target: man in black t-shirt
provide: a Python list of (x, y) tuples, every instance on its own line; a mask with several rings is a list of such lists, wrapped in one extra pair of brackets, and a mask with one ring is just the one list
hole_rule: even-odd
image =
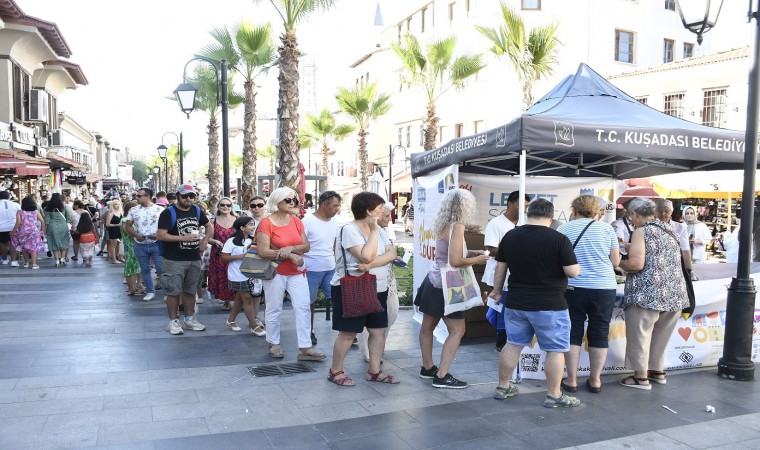
[[(194, 202), (196, 195), (191, 184), (185, 184), (177, 186), (177, 202), (164, 210), (159, 216), (156, 236), (158, 240), (163, 242), (163, 271), (161, 277), (162, 284), (165, 291), (167, 307), (170, 320), (167, 331), (174, 335), (182, 334), (184, 329), (202, 331), (206, 328), (193, 316), (195, 307), (195, 296), (201, 278), (200, 259), (213, 233), (213, 228), (207, 217)], [(178, 310), (180, 294), (185, 314), (184, 322), (178, 319)]]
[(564, 294), (567, 287), (567, 277), (578, 277), (580, 270), (571, 244), (566, 236), (550, 228), (555, 211), (552, 203), (544, 199), (538, 199), (528, 204), (527, 223), (507, 233), (500, 242), (496, 257), (497, 265), (494, 277), (494, 288), (490, 295), (497, 303), (501, 298), (507, 268), (510, 272), (505, 317), (508, 340), (500, 354), (499, 383), (493, 398), (504, 399), (518, 394), (517, 388), (510, 385), (509, 378), (515, 369), (524, 346), (530, 345), (535, 334), (541, 349), (547, 352), (544, 367), (547, 383), (547, 395), (543, 405), (549, 408), (578, 406), (580, 401), (561, 392), (560, 386), (564, 365), (563, 353), (569, 351), (570, 320)]

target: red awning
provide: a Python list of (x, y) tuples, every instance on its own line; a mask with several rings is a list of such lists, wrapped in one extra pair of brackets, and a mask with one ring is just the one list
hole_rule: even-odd
[(37, 176), (46, 175), (50, 173), (50, 168), (47, 166), (40, 166), (27, 164), (23, 167), (16, 167), (16, 175), (31, 176)]
[(26, 162), (11, 157), (0, 157), (0, 169), (13, 169), (26, 166)]

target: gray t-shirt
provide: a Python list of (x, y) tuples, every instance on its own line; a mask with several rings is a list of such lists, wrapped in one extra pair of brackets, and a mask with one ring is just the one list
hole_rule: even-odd
[[(362, 246), (367, 243), (367, 239), (359, 228), (355, 223), (352, 222), (345, 225), (338, 232), (335, 248), (335, 258), (336, 262), (335, 269), (335, 273), (331, 281), (331, 285), (336, 286), (340, 285), (340, 279), (345, 276), (343, 253), (342, 248), (345, 252), (347, 268), (350, 276), (359, 276), (363, 273), (357, 270), (360, 263), (347, 249), (357, 246)], [(380, 246), (380, 240), (377, 245)]]

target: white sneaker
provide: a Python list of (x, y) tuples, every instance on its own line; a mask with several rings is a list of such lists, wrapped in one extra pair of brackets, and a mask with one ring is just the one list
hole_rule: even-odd
[(19, 267), (19, 263), (16, 261), (12, 261), (10, 264), (11, 267)]
[(199, 323), (195, 317), (194, 317), (190, 320), (183, 320), (181, 326), (185, 329), (196, 331), (203, 331), (207, 328), (205, 326)]
[(8, 265), (9, 263), (9, 261), (5, 259), (3, 259), (1, 263), (3, 265)]
[(197, 296), (196, 294), (196, 304), (203, 304), (204, 300), (202, 296)]
[(172, 319), (167, 326), (167, 330), (170, 334), (175, 335), (183, 334), (184, 331), (179, 319)]
[(152, 300), (155, 298), (155, 294), (151, 292), (152, 293), (146, 293), (148, 294), (144, 296), (142, 300), (147, 302)]

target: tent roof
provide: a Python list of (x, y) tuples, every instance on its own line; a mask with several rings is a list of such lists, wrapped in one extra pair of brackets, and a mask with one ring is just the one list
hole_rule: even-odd
[(577, 72), (562, 81), (521, 116), (505, 125), (471, 136), (455, 139), (440, 148), (412, 155), (412, 172), (415, 177), (452, 164), (461, 165), (460, 171), (502, 175), (519, 173), (519, 154), (524, 148), (527, 152), (527, 175), (560, 176), (605, 176), (619, 178), (642, 177), (693, 170), (742, 169), (744, 154), (744, 132), (703, 126), (665, 114), (640, 103), (610, 83), (585, 64), (580, 64)]

